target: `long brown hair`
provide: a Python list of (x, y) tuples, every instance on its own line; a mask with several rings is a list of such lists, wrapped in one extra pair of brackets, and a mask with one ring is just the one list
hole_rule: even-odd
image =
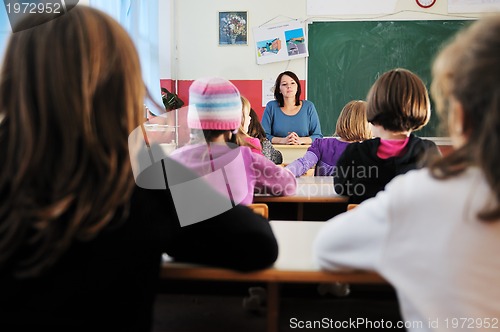
[(83, 241), (93, 238), (112, 220), (119, 220), (124, 214), (134, 186), (127, 143), (129, 133), (141, 123), (145, 90), (141, 75), (139, 59), (132, 41), (124, 29), (108, 15), (86, 6), (77, 6), (64, 15), (30, 29), (15, 33), (10, 37), (0, 75), (0, 111), (5, 117), (0, 126), (0, 266), (13, 263), (15, 273), (19, 276), (37, 275), (53, 264), (74, 240)]
[(453, 114), (453, 110), (449, 107), (457, 100), (463, 108), (464, 115), (462, 132), (467, 138), (465, 143), (459, 148), (435, 163), (431, 169), (433, 176), (440, 179), (445, 179), (463, 173), (469, 166), (479, 166), (494, 194), (494, 205), (479, 212), (478, 216), (481, 220), (488, 221), (500, 220), (500, 156), (498, 152), (500, 147), (500, 16), (499, 14), (478, 21), (462, 32), (458, 34), (454, 40), (441, 51), (433, 65), (433, 82), (431, 86), (431, 90), (439, 112), (446, 119), (449, 114)]
[(264, 128), (263, 128), (258, 116), (256, 112), (251, 108), (250, 111), (250, 115), (251, 121), (249, 126), (248, 133), (251, 137), (254, 137), (259, 139), (261, 143), (266, 139), (266, 136)]

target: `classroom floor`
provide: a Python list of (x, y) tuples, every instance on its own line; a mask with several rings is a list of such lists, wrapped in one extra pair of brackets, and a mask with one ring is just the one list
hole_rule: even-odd
[[(243, 308), (242, 303), (244, 297), (248, 295), (248, 287), (257, 285), (203, 283), (178, 286), (173, 285), (159, 294), (155, 307), (154, 332), (230, 332), (234, 331), (243, 332), (253, 332), (266, 331), (266, 313), (265, 308), (252, 312)], [(280, 332), (303, 330), (313, 331), (331, 330), (335, 328), (311, 329), (299, 328), (292, 322), (331, 319), (335, 321), (353, 320), (360, 318), (372, 321), (389, 320), (395, 322), (401, 319), (395, 294), (390, 286), (371, 286), (351, 285), (351, 293), (345, 297), (340, 297), (330, 294), (320, 295), (316, 285), (287, 284), (281, 287)], [(368, 330), (359, 327), (357, 331)]]

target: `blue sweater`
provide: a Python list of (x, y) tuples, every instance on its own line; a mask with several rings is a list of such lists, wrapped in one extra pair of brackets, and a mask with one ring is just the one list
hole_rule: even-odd
[(281, 109), (277, 101), (274, 100), (267, 103), (262, 120), (262, 125), (266, 133), (267, 138), (271, 141), (273, 137), (286, 137), (289, 132), (296, 132), (299, 137), (310, 137), (313, 141), (317, 138), (321, 138), (323, 137), (317, 112), (313, 103), (304, 99), (302, 102), (302, 106), (298, 113), (292, 116), (286, 115)]

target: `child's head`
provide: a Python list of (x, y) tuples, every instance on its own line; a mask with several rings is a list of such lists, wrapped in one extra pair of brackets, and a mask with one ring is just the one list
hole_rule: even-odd
[[(455, 39), (440, 52), (433, 65), (433, 76), (432, 91), (439, 113), (448, 115), (449, 133), (454, 140), (464, 144), (464, 140), (475, 146), (474, 150), (478, 152), (483, 151), (487, 154), (492, 153), (496, 155), (500, 141), (500, 16), (496, 15), (489, 18), (480, 20), (469, 28), (458, 34)], [(489, 146), (490, 142), (496, 147), (489, 151), (484, 147)], [(484, 141), (485, 145), (477, 142)]]
[[(96, 145), (106, 151), (115, 149), (107, 146), (109, 142), (117, 142), (119, 136), (126, 144), (128, 134), (143, 122), (143, 103), (145, 92), (137, 53), (130, 37), (117, 22), (107, 15), (95, 9), (84, 6), (76, 6), (62, 16), (39, 25), (12, 34), (7, 47), (2, 68), (1, 101), (0, 112), (6, 112), (12, 126), (17, 126), (16, 134), (26, 140), (33, 138), (33, 144), (22, 144), (36, 147), (40, 151), (56, 151), (52, 141), (57, 137), (57, 145), (64, 144), (74, 137), (86, 136), (81, 139), (86, 142), (101, 142)], [(32, 22), (30, 17), (19, 21), (20, 28)], [(120, 95), (118, 99), (110, 102), (110, 95)], [(46, 15), (40, 14), (32, 19), (42, 19)], [(69, 154), (73, 156), (75, 151), (71, 150)], [(48, 143), (42, 147), (40, 143)]]
[(208, 141), (210, 141), (209, 137), (216, 137), (225, 132), (232, 132), (239, 128), (241, 124), (242, 114), (242, 104), (239, 91), (232, 83), (225, 79), (216, 77), (200, 78), (193, 82), (189, 90), (189, 105), (187, 117), (187, 122), (190, 129), (202, 131)]
[[(53, 264), (75, 239), (91, 239), (111, 222), (117, 220), (129, 206), (134, 184), (128, 145), (129, 134), (143, 122), (145, 89), (140, 68), (139, 58), (133, 42), (122, 26), (108, 15), (88, 6), (76, 6), (55, 19), (12, 34), (6, 48), (0, 76), (0, 113), (6, 117), (0, 126), (0, 150), (2, 154), (2, 177), (0, 181), (0, 193), (9, 192), (9, 199), (2, 199), (0, 203), (2, 230), (0, 248), (16, 248), (28, 245), (34, 254), (23, 255), (17, 266), (19, 275), (36, 275)], [(13, 262), (18, 249), (2, 253), (2, 264), (6, 261)], [(33, 19), (46, 18), (45, 13), (22, 19), (18, 27), (33, 23)]]
[(438, 110), (448, 116), (449, 132), (456, 150), (434, 165), (433, 174), (438, 177), (448, 177), (461, 173), (473, 164), (480, 167), (495, 195), (496, 203), (478, 215), (482, 220), (498, 220), (500, 216), (500, 158), (498, 153), (500, 144), (500, 15), (497, 14), (478, 21), (462, 32), (458, 34), (454, 40), (441, 51), (433, 65), (433, 76), (432, 91)]
[(251, 105), (248, 99), (241, 95), (242, 108), (241, 112), (242, 114), (241, 123), (237, 133), (235, 139), (236, 144), (240, 146), (247, 146), (254, 149), (259, 149), (247, 140), (250, 136), (248, 132), (249, 125), (251, 121), (250, 114)]
[(417, 75), (406, 69), (398, 68), (389, 71), (381, 75), (372, 86), (367, 97), (367, 118), (370, 123), (383, 127), (386, 130), (393, 132), (409, 132), (417, 130), (427, 124), (430, 118), (430, 103), (427, 89), (422, 81)]
[(357, 142), (369, 139), (372, 137), (369, 124), (367, 120), (366, 109), (367, 104), (365, 101), (355, 100), (356, 101), (351, 101), (345, 105), (340, 114), (336, 124), (336, 130), (334, 135), (339, 136), (342, 140), (350, 142)]

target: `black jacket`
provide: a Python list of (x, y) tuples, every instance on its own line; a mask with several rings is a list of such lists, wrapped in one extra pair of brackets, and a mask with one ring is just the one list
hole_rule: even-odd
[(276, 260), (278, 252), (277, 243), (268, 221), (244, 206), (237, 206), (211, 219), (184, 227), (180, 227), (170, 190), (147, 190), (136, 187), (130, 203), (130, 214), (124, 222), (109, 227), (100, 233), (96, 238), (86, 242), (75, 242), (50, 270), (36, 278), (18, 279), (4, 266), (0, 266), (0, 331), (127, 331), (151, 331), (153, 307), (162, 253), (166, 253), (178, 260), (231, 268), (244, 271), (265, 268)]
[(358, 204), (367, 199), (373, 197), (387, 185), (395, 176), (406, 173), (411, 170), (423, 167), (436, 158), (440, 156), (440, 152), (434, 142), (422, 139), (412, 134), (411, 134), (403, 155), (399, 157), (391, 157), (387, 159), (382, 159), (377, 156), (377, 151), (380, 144), (380, 138), (375, 138), (362, 142), (349, 144), (346, 149), (339, 159), (334, 174), (334, 179), (335, 191), (339, 194), (349, 196), (349, 203), (353, 203)]

